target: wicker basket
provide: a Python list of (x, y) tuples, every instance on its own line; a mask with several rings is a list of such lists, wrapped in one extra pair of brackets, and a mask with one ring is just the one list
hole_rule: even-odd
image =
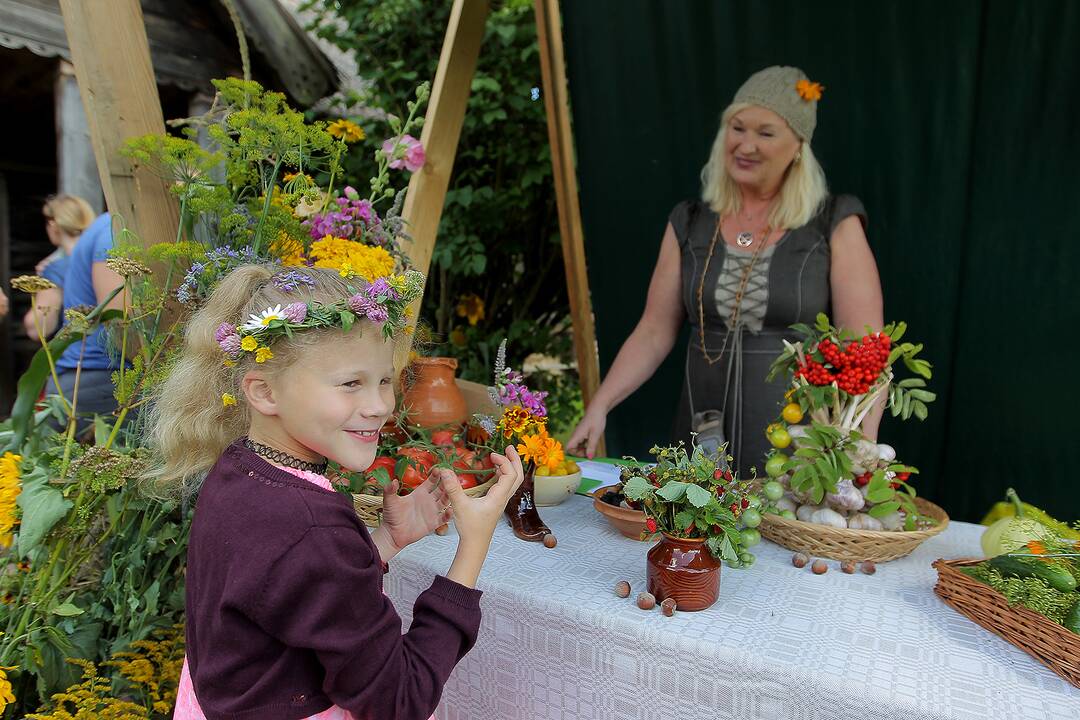
[[(353, 493), (353, 497), (355, 510), (363, 522), (370, 527), (377, 527), (380, 523), (383, 503), (381, 495), (370, 495)], [(496, 475), (493, 471), (488, 480), (464, 491), (467, 496), (474, 497), (483, 496), (496, 481)]]
[(786, 519), (774, 514), (763, 514), (759, 529), (762, 536), (784, 547), (813, 556), (841, 560), (860, 561), (869, 560), (881, 562), (906, 556), (927, 539), (942, 532), (950, 521), (944, 510), (927, 500), (916, 498), (915, 503), (920, 513), (936, 520), (937, 524), (929, 529), (912, 531), (877, 531), (842, 529), (814, 523)]
[(938, 570), (938, 581), (934, 589), (944, 602), (982, 627), (998, 635), (1035, 658), (1075, 687), (1080, 687), (1080, 636), (1043, 616), (1022, 606), (1010, 606), (1004, 596), (985, 584), (961, 572), (956, 568), (977, 564), (982, 560), (967, 560), (947, 561), (939, 559), (932, 564)]

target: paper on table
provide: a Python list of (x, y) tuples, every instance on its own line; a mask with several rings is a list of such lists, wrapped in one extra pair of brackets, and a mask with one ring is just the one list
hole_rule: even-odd
[(587, 495), (595, 488), (619, 483), (619, 470), (617, 466), (605, 463), (586, 460), (576, 462), (582, 471), (583, 480), (577, 494)]

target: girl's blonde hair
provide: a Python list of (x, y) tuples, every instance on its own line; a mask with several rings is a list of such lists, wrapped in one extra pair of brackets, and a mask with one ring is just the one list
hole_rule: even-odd
[(44, 217), (54, 220), (59, 228), (68, 235), (72, 237), (77, 237), (95, 220), (95, 214), (88, 202), (82, 198), (74, 195), (58, 194), (47, 199), (42, 210)]
[[(367, 283), (357, 278), (345, 279), (336, 269), (304, 268), (297, 271), (311, 279), (311, 286), (302, 282), (288, 292), (275, 285), (274, 276), (288, 271), (276, 265), (247, 265), (235, 269), (219, 282), (204, 305), (188, 320), (182, 349), (170, 367), (167, 379), (156, 387), (150, 413), (147, 435), (157, 455), (157, 464), (148, 477), (154, 495), (185, 498), (197, 490), (208, 470), (213, 466), (227, 446), (248, 432), (251, 414), (239, 385), (246, 372), (256, 367), (254, 353), (244, 353), (241, 359), (231, 364), (214, 336), (222, 323), (236, 325), (270, 307), (303, 301), (329, 305), (364, 289)], [(340, 327), (306, 329), (273, 342), (273, 359), (257, 367), (272, 376), (291, 366), (306, 349), (320, 342), (343, 336)], [(365, 320), (349, 332), (377, 332), (376, 328)], [(225, 404), (227, 394), (236, 404)]]
[[(808, 142), (801, 140), (800, 159), (788, 167), (780, 188), (778, 199), (770, 211), (769, 222), (773, 229), (787, 229), (801, 227), (807, 223), (816, 215), (828, 194), (826, 178)], [(752, 105), (745, 103), (733, 103), (723, 112), (719, 129), (713, 144), (709, 159), (702, 171), (702, 198), (720, 217), (736, 213), (741, 209), (741, 195), (737, 185), (727, 172), (725, 159), (726, 147), (726, 131), (732, 116)]]

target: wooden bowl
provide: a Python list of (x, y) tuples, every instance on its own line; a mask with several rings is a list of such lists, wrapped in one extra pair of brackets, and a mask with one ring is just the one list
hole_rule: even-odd
[(613, 506), (600, 499), (606, 492), (617, 489), (618, 485), (611, 485), (595, 489), (591, 494), (594, 499), (594, 508), (608, 519), (613, 527), (625, 537), (635, 540), (649, 540), (652, 536), (646, 531), (646, 516), (644, 512), (623, 507)]

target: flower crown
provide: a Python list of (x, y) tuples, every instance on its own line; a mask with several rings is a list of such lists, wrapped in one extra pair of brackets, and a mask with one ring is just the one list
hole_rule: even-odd
[(384, 338), (389, 339), (404, 329), (410, 314), (409, 305), (423, 294), (424, 274), (410, 270), (401, 275), (379, 278), (348, 297), (329, 304), (298, 302), (267, 308), (259, 314), (250, 314), (248, 319), (238, 326), (225, 322), (215, 330), (215, 339), (227, 357), (226, 363), (231, 364), (242, 358), (245, 353), (254, 353), (256, 363), (262, 363), (274, 357), (269, 345), (282, 336), (291, 337), (294, 332), (314, 328), (340, 327), (344, 331), (350, 330), (356, 321), (366, 319), (381, 326)]

